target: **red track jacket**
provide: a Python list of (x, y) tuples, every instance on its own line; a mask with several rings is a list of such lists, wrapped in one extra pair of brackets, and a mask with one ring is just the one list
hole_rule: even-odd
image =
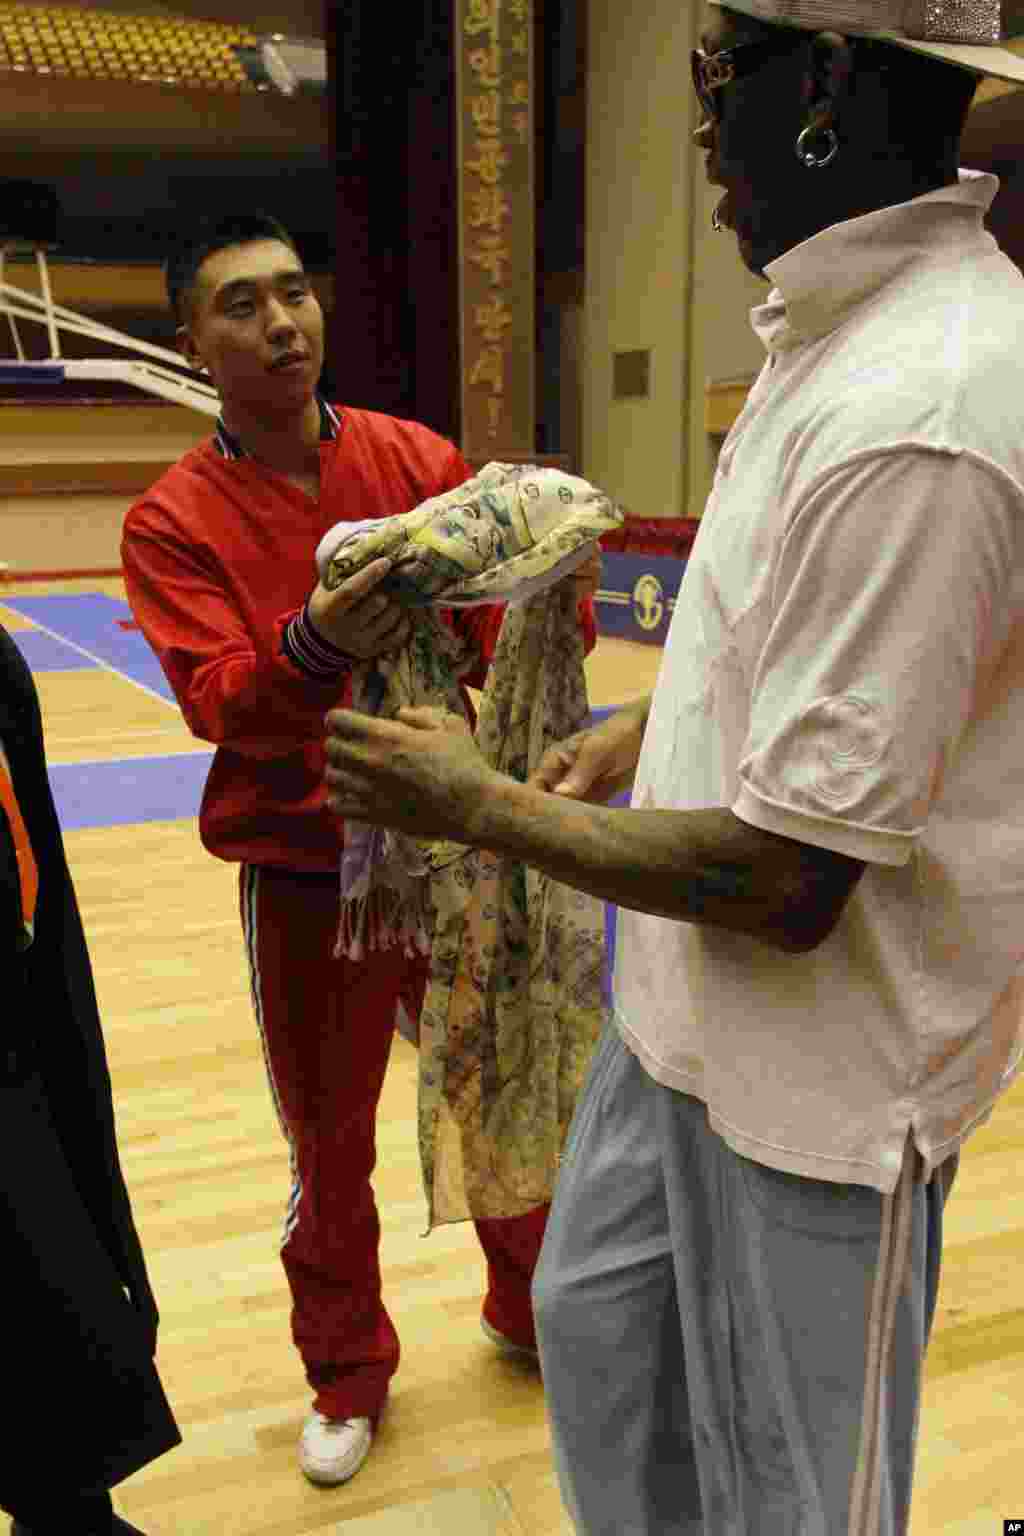
[[(324, 713), (350, 697), (347, 678), (325, 683), (309, 678), (282, 650), (283, 631), (302, 608), (317, 579), (313, 556), (320, 538), (334, 523), (401, 513), (464, 482), (471, 473), (454, 445), (419, 424), (363, 410), (322, 406), (321, 497), (317, 503), (286, 479), (244, 455), (223, 429), (179, 460), (131, 509), (123, 526), (122, 557), (128, 598), (134, 615), (159, 659), (192, 733), (217, 745), (200, 810), (200, 834), (206, 848), (219, 858), (306, 871), (335, 870), (341, 850), (342, 824), (327, 808), (324, 781)], [(467, 683), (482, 688), (502, 620), (503, 607), (445, 610), (446, 619), (475, 642), (481, 661)], [(587, 651), (597, 640), (592, 602), (579, 605)]]

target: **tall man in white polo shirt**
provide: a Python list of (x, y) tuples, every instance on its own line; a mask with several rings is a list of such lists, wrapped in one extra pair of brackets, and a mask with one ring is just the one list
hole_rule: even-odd
[[(997, 47), (998, 21), (982, 0), (740, 0), (710, 13), (693, 63), (710, 179), (725, 189), (714, 218), (774, 290), (752, 316), (768, 360), (728, 441), (681, 589), (656, 692), (555, 752), (525, 787), (489, 772), (460, 724), (427, 710), (374, 722), (341, 710), (329, 716), (328, 780), (336, 812), (490, 847), (620, 904), (613, 1014), (574, 1119), (533, 1293), (562, 1492), (581, 1536), (896, 1536), (907, 1531), (921, 1370), (938, 1284), (943, 1209), (961, 1146), (1020, 1068), (1024, 1037), (1024, 280), (983, 229), (996, 178), (958, 173), (958, 141), (978, 72), (1024, 80), (1024, 61)], [(633, 780), (629, 810), (599, 805)]]

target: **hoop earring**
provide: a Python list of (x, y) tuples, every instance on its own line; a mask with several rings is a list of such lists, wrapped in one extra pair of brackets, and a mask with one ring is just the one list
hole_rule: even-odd
[[(820, 128), (810, 125), (801, 131), (796, 141), (795, 152), (798, 159), (807, 168), (812, 169), (823, 168), (831, 164), (838, 154), (839, 146), (838, 137), (832, 128)], [(824, 155), (818, 155), (807, 145), (811, 139), (819, 136), (828, 141), (828, 146)]]

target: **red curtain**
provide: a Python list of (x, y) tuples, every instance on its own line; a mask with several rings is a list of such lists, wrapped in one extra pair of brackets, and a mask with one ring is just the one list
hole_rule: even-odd
[(699, 520), (688, 518), (644, 518), (627, 516), (625, 523), (618, 529), (601, 538), (602, 548), (608, 552), (685, 558), (693, 545), (699, 525)]

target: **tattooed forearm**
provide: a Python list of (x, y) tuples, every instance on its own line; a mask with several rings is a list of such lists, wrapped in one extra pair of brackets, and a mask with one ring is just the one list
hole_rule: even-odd
[(708, 911), (723, 901), (748, 901), (753, 886), (754, 876), (753, 869), (710, 864), (692, 877), (689, 883), (690, 904), (695, 919), (701, 920)]
[(625, 907), (684, 922), (720, 927), (752, 936), (790, 953), (815, 948), (832, 928), (864, 866), (857, 861), (746, 825), (725, 808), (691, 811), (613, 809), (563, 799), (508, 782), (482, 809), (475, 842), (523, 860), (561, 881)]

